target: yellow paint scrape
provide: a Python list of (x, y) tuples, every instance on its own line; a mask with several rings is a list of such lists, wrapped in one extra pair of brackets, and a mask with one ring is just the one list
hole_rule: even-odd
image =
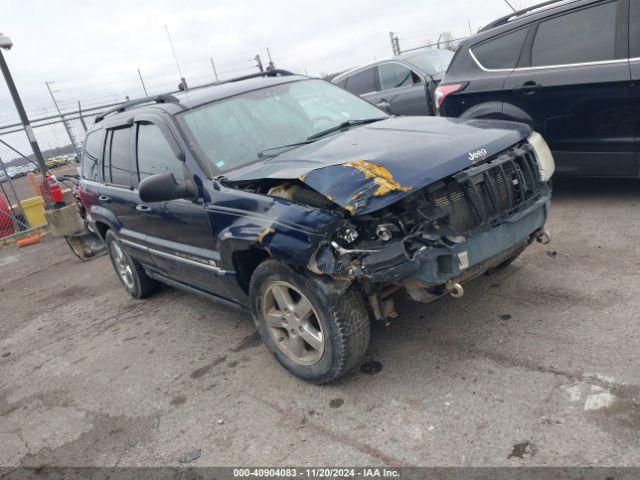
[(258, 235), (257, 241), (258, 243), (262, 243), (266, 237), (268, 235), (275, 232), (275, 230), (271, 227), (269, 227)]
[(364, 174), (366, 179), (373, 179), (374, 182), (378, 187), (373, 196), (383, 196), (395, 191), (401, 191), (405, 192), (411, 190), (413, 187), (403, 186), (394, 180), (390, 171), (384, 167), (362, 160), (355, 161), (346, 163), (342, 166), (352, 167)]

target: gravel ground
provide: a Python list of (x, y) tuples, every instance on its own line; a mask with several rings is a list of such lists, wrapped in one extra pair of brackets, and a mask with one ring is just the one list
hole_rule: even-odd
[(300, 382), (280, 367), (259, 343), (249, 317), (190, 294), (166, 288), (143, 302), (125, 295), (106, 257), (81, 263), (60, 239), (46, 238), (43, 243), (20, 250), (11, 247), (0, 251), (0, 465), (88, 465), (113, 466), (175, 465), (201, 454), (189, 465), (382, 465), (447, 466), (640, 465), (640, 372), (638, 356), (640, 341), (640, 181), (582, 181), (558, 184), (548, 225), (555, 238), (550, 246), (533, 245), (508, 270), (470, 282), (462, 299), (447, 298), (429, 305), (400, 301), (400, 316), (390, 329), (375, 325), (365, 367), (326, 387)]

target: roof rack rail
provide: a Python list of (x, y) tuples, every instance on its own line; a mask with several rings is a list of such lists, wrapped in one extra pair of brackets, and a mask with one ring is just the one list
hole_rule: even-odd
[(277, 69), (269, 70), (263, 72), (259, 72), (238, 77), (236, 77), (219, 83), (230, 83), (249, 79), (262, 77), (283, 76), (290, 76), (295, 74), (287, 70)]
[(578, 0), (549, 0), (544, 2), (513, 12), (489, 23), (478, 30), (478, 33), (484, 32), (491, 29), (508, 23), (509, 21), (516, 20), (526, 15), (536, 13), (535, 11), (546, 7), (550, 7), (557, 3), (561, 4), (572, 3)]
[(146, 97), (125, 102), (96, 116), (94, 123), (99, 123), (107, 116), (114, 113), (120, 113), (136, 106), (148, 103), (171, 103), (180, 104), (179, 99), (172, 95), (168, 94), (161, 94), (159, 95)]

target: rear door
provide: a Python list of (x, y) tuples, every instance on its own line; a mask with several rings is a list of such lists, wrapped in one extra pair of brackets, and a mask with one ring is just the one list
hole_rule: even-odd
[(139, 249), (128, 248), (129, 242), (144, 243), (144, 234), (137, 229), (137, 215), (136, 208), (138, 204), (138, 197), (133, 187), (132, 162), (132, 147), (131, 129), (129, 125), (107, 128), (102, 176), (104, 180), (98, 189), (98, 204), (115, 216), (118, 224), (118, 237), (125, 242), (126, 249), (133, 257), (143, 262), (148, 263), (148, 257), (145, 252)]
[[(447, 97), (440, 112), (447, 116), (461, 116), (465, 118), (503, 118), (503, 108), (508, 106), (510, 92), (502, 89), (506, 80), (515, 68), (520, 57), (529, 28), (526, 26), (488, 39), (469, 48), (469, 55), (456, 55), (450, 66), (445, 78), (446, 84), (457, 83), (466, 84), (465, 88), (460, 93)], [(520, 119), (508, 108), (504, 113), (507, 118)]]
[(628, 48), (626, 33), (628, 6), (626, 0), (616, 0), (594, 4), (558, 14), (540, 21), (531, 28), (518, 66), (506, 81), (504, 89), (510, 92), (509, 103), (529, 114), (532, 127), (543, 135), (554, 152), (558, 173), (593, 176), (636, 176), (634, 148)]
[(640, 0), (631, 0), (629, 19), (629, 32), (630, 64), (632, 79), (633, 117), (633, 122), (635, 134), (635, 145), (637, 172), (640, 176)]
[[(136, 228), (145, 234), (146, 246), (155, 266), (162, 275), (181, 282), (224, 297), (225, 291), (217, 265), (220, 259), (216, 249), (208, 214), (200, 202), (183, 199), (160, 202), (145, 203), (140, 200), (136, 190), (137, 203), (136, 210)], [(160, 173), (170, 172), (178, 182), (183, 182), (189, 173), (180, 159), (176, 155), (180, 148), (162, 118), (154, 115), (140, 115), (136, 117), (135, 136), (135, 156), (137, 163), (135, 185), (148, 176)]]
[(425, 82), (421, 77), (406, 66), (397, 62), (379, 63), (377, 70), (378, 75), (379, 91), (371, 97), (375, 100), (371, 103), (379, 104), (388, 103), (390, 107), (390, 113), (397, 115), (430, 115), (432, 112)]

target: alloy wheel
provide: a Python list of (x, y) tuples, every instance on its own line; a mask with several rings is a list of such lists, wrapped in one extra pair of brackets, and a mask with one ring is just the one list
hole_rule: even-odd
[(133, 272), (129, 262), (122, 248), (116, 243), (112, 241), (111, 246), (112, 255), (117, 273), (120, 277), (127, 290), (132, 290), (134, 287), (134, 281)]
[(276, 281), (269, 284), (264, 292), (262, 300), (262, 312), (269, 334), (282, 352), (293, 361), (306, 365), (312, 365), (318, 363), (324, 354), (325, 344), (325, 336), (317, 312), (307, 297), (294, 286), (284, 281)]

